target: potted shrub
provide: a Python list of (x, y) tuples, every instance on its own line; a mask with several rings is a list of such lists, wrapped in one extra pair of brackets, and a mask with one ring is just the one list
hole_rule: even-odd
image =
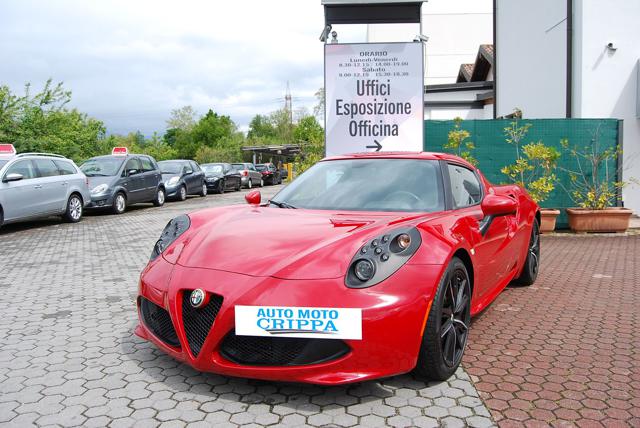
[(466, 130), (462, 129), (461, 124), (463, 119), (457, 116), (454, 120), (454, 128), (448, 132), (448, 141), (443, 146), (443, 148), (464, 159), (476, 167), (478, 165), (478, 161), (472, 154), (475, 149), (475, 146), (473, 142), (468, 140), (472, 134)]
[[(504, 129), (506, 142), (514, 146), (516, 151), (516, 161), (512, 164), (504, 167), (500, 170), (513, 182), (525, 188), (533, 199), (539, 204), (546, 200), (549, 194), (554, 190), (556, 179), (555, 171), (560, 154), (555, 148), (547, 146), (541, 141), (522, 145), (522, 142), (532, 124), (520, 125), (517, 118)], [(541, 208), (541, 216), (540, 233), (552, 232), (555, 228), (556, 220), (561, 211), (555, 209)]]
[(599, 128), (597, 128), (591, 141), (591, 146), (582, 147), (570, 146), (567, 140), (562, 140), (562, 147), (575, 160), (575, 169), (562, 168), (569, 176), (568, 187), (563, 186), (578, 208), (567, 208), (570, 229), (575, 232), (623, 232), (627, 230), (632, 213), (630, 209), (615, 206), (622, 188), (626, 183), (615, 180), (612, 175), (616, 170), (615, 166), (619, 155), (619, 150), (612, 148), (602, 149), (599, 144)]

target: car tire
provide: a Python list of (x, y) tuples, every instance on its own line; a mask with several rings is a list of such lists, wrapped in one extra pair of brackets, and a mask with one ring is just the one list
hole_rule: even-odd
[(73, 223), (77, 223), (82, 219), (83, 211), (83, 202), (81, 197), (76, 194), (72, 194), (69, 198), (67, 202), (65, 213), (63, 214), (63, 218), (68, 222)]
[(127, 205), (127, 201), (126, 197), (123, 192), (119, 192), (115, 195), (112, 206), (112, 211), (113, 213), (118, 215), (124, 213), (126, 210)]
[(417, 363), (415, 371), (418, 376), (431, 381), (443, 381), (449, 378), (454, 374), (461, 362), (467, 340), (470, 321), (471, 287), (469, 276), (465, 265), (459, 258), (453, 257), (441, 279), (432, 302), (423, 335)]
[(514, 284), (524, 286), (530, 286), (536, 281), (539, 269), (540, 257), (540, 238), (539, 227), (537, 219), (534, 219), (531, 235), (528, 247), (526, 260), (521, 273), (519, 277), (513, 281)]
[(238, 181), (237, 187), (234, 189), (237, 191), (241, 191), (241, 181)]
[(219, 189), (218, 193), (223, 194), (225, 190), (225, 182), (222, 180), (220, 180), (219, 183)]
[(260, 188), (264, 187), (265, 183), (263, 179), (261, 178), (259, 187), (262, 187)]
[(206, 183), (204, 183), (203, 182), (201, 191), (199, 195), (202, 197), (206, 197), (208, 193), (208, 191)]
[(164, 189), (162, 188), (158, 188), (155, 199), (153, 201), (154, 206), (159, 207), (163, 206), (166, 200), (166, 194)]
[(252, 186), (252, 181), (253, 180), (249, 179), (247, 185), (247, 189), (252, 189), (253, 185)]
[(183, 184), (180, 188), (178, 195), (178, 199), (181, 201), (185, 201), (187, 198), (187, 191), (185, 186)]

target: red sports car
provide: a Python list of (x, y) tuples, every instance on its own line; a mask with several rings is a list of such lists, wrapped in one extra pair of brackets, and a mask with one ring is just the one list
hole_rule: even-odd
[[(248, 205), (212, 208), (177, 217), (167, 224), (140, 279), (138, 305), (140, 322), (135, 332), (173, 357), (199, 370), (240, 377), (325, 384), (342, 384), (414, 371), (426, 379), (444, 380), (453, 374), (463, 357), (471, 316), (483, 310), (512, 280), (527, 286), (536, 280), (540, 254), (538, 206), (523, 189), (515, 185), (497, 186), (490, 184), (476, 168), (456, 156), (434, 153), (366, 153), (327, 158), (309, 169), (270, 200), (261, 203), (259, 191), (247, 194)], [(260, 243), (261, 251), (255, 251), (255, 243)]]

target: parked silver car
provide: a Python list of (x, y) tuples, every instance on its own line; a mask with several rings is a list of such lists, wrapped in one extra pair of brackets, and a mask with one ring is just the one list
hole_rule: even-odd
[(264, 187), (264, 181), (262, 177), (262, 174), (258, 171), (253, 163), (232, 163), (233, 168), (239, 171), (241, 175), (241, 182), (242, 186), (250, 189), (254, 186), (258, 185), (260, 187)]
[(24, 153), (4, 158), (0, 157), (0, 225), (25, 220), (54, 215), (60, 215), (69, 222), (77, 222), (81, 220), (84, 208), (91, 200), (87, 178), (71, 160), (59, 155), (39, 153)]

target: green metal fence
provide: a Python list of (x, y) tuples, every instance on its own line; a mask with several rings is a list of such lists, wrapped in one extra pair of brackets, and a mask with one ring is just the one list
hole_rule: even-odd
[[(590, 146), (596, 133), (599, 137), (598, 143), (601, 150), (619, 145), (619, 121), (615, 119), (537, 119), (531, 120), (519, 119), (520, 126), (527, 123), (532, 124), (522, 144), (540, 141), (549, 146), (554, 147), (562, 153), (559, 164), (569, 169), (575, 169), (576, 163), (572, 157), (562, 150), (560, 143), (562, 139), (567, 139), (570, 145)], [(504, 129), (510, 125), (513, 119), (501, 119), (497, 120), (465, 120), (461, 122), (461, 128), (471, 133), (469, 140), (474, 142), (476, 148), (472, 154), (479, 162), (478, 166), (490, 181), (497, 184), (508, 183), (508, 178), (500, 172), (501, 168), (514, 162), (516, 156), (514, 147), (505, 141)], [(454, 120), (437, 121), (427, 119), (424, 124), (424, 151), (446, 151), (442, 146), (447, 142), (448, 134), (454, 127)], [(555, 189), (548, 199), (541, 204), (544, 207), (561, 209), (562, 214), (558, 219), (557, 227), (562, 228), (569, 226), (563, 208), (576, 206), (560, 185), (556, 185)], [(569, 179), (567, 174), (557, 169), (558, 179), (568, 187)], [(616, 172), (616, 166), (614, 162), (607, 167)]]

